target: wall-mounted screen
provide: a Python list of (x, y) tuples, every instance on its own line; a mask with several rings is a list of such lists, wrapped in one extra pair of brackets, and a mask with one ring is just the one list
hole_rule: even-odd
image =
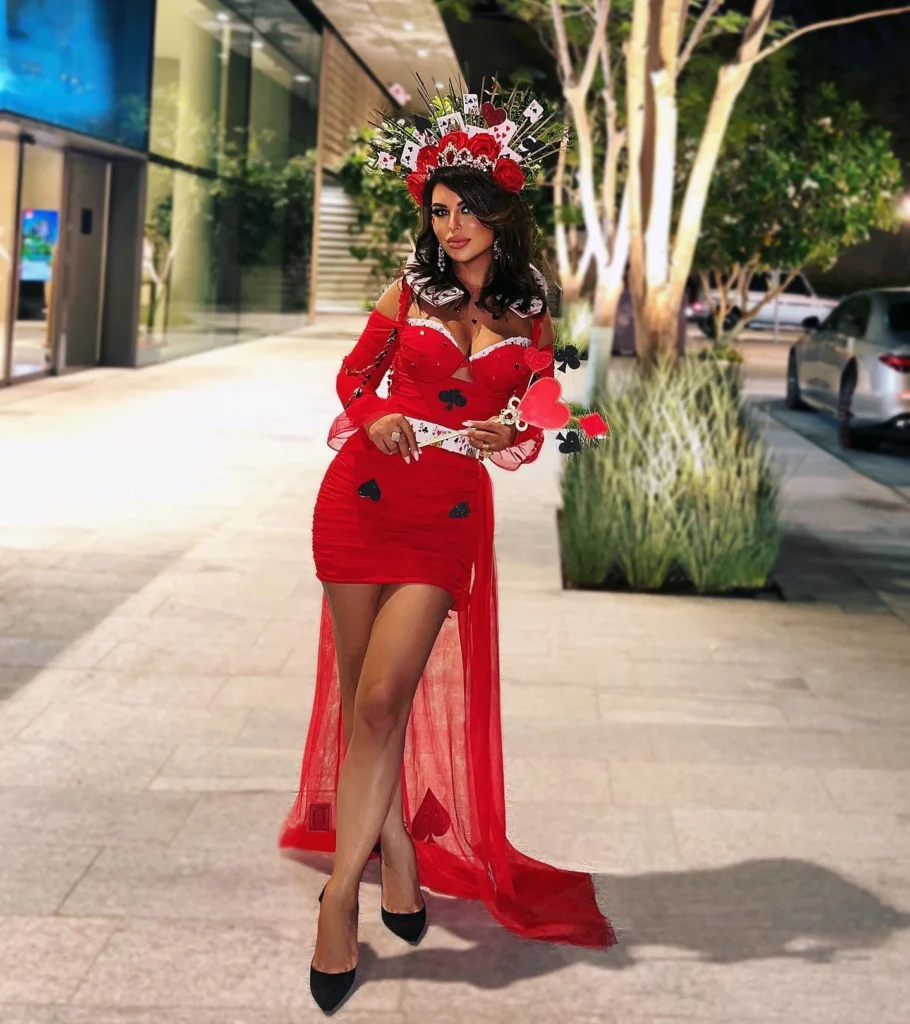
[(59, 213), (55, 210), (24, 210), (22, 216), (22, 245), (20, 281), (45, 282), (51, 281), (53, 257), (59, 236)]
[(0, 109), (140, 150), (147, 147), (150, 68), (155, 0), (0, 0)]

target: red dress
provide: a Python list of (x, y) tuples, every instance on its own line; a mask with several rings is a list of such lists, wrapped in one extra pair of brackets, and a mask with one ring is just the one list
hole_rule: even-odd
[[(500, 720), (498, 629), (491, 479), (481, 460), (439, 448), (422, 449), (419, 462), (380, 452), (361, 428), (384, 414), (402, 413), (412, 420), (459, 429), (465, 419), (485, 420), (499, 414), (513, 394), (524, 394), (532, 375), (523, 358), (527, 346), (538, 342), (540, 321), (535, 321), (532, 339), (513, 337), (467, 358), (440, 324), (406, 318), (412, 293), (405, 283), (397, 322), (374, 311), (360, 340), (342, 365), (336, 388), (346, 408), (333, 424), (328, 443), (338, 451), (324, 478), (314, 510), (313, 547), (319, 580), (351, 583), (422, 582), (444, 587), (455, 598), (416, 692), (406, 738), (402, 778), (404, 815), (416, 847), (421, 885), (442, 894), (483, 901), (492, 916), (519, 936), (603, 948), (616, 942), (612, 928), (598, 908), (590, 875), (548, 867), (517, 852), (507, 840)], [(335, 793), (345, 746), (331, 615), (324, 599), (313, 710), (304, 753), (299, 794), (282, 828), (279, 847), (315, 851), (335, 850)], [(511, 470), (538, 457), (543, 433), (531, 427), (514, 446), (489, 460)], [(392, 368), (388, 399), (375, 394), (378, 382)], [(452, 376), (467, 361), (473, 381)]]

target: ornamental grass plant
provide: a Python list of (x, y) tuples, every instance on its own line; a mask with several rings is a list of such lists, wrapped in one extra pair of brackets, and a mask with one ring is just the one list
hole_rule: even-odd
[(702, 594), (765, 588), (780, 546), (779, 481), (766, 443), (748, 411), (736, 369), (692, 358), (675, 366), (665, 361), (645, 373), (637, 366), (601, 410), (611, 427), (610, 439), (566, 459), (562, 483), (563, 509), (560, 526), (564, 574), (568, 585), (580, 587), (624, 586), (651, 592), (686, 583)]

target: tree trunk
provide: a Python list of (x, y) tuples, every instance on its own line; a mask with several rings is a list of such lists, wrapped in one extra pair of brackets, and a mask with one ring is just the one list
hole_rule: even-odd
[(622, 294), (622, 278), (618, 282), (598, 283), (595, 293), (593, 324), (591, 329), (586, 384), (585, 401), (588, 407), (604, 403), (608, 396), (608, 373), (615, 335), (617, 313)]

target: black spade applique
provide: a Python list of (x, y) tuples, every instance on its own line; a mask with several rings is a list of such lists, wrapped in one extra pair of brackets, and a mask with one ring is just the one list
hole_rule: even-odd
[(519, 151), (527, 155), (533, 156), (545, 147), (546, 144), (532, 136), (527, 136), (519, 145)]
[(467, 518), (471, 512), (467, 501), (461, 501), (449, 511), (449, 518), (456, 519)]
[(423, 116), (419, 115), (414, 117), (414, 125), (420, 132), (424, 133), (430, 130), (432, 126), (430, 120)]
[(448, 411), (452, 411), (455, 406), (462, 408), (467, 405), (467, 399), (460, 390), (456, 388), (439, 392), (438, 396), (441, 401), (445, 403)]
[(381, 499), (381, 490), (375, 478), (373, 478), (368, 481), (360, 485), (358, 489), (358, 495), (362, 497), (367, 498), (375, 502)]
[(557, 438), (560, 442), (558, 449), (560, 453), (568, 455), (581, 451), (581, 443), (577, 431), (572, 430), (564, 434), (562, 433), (557, 434)]

